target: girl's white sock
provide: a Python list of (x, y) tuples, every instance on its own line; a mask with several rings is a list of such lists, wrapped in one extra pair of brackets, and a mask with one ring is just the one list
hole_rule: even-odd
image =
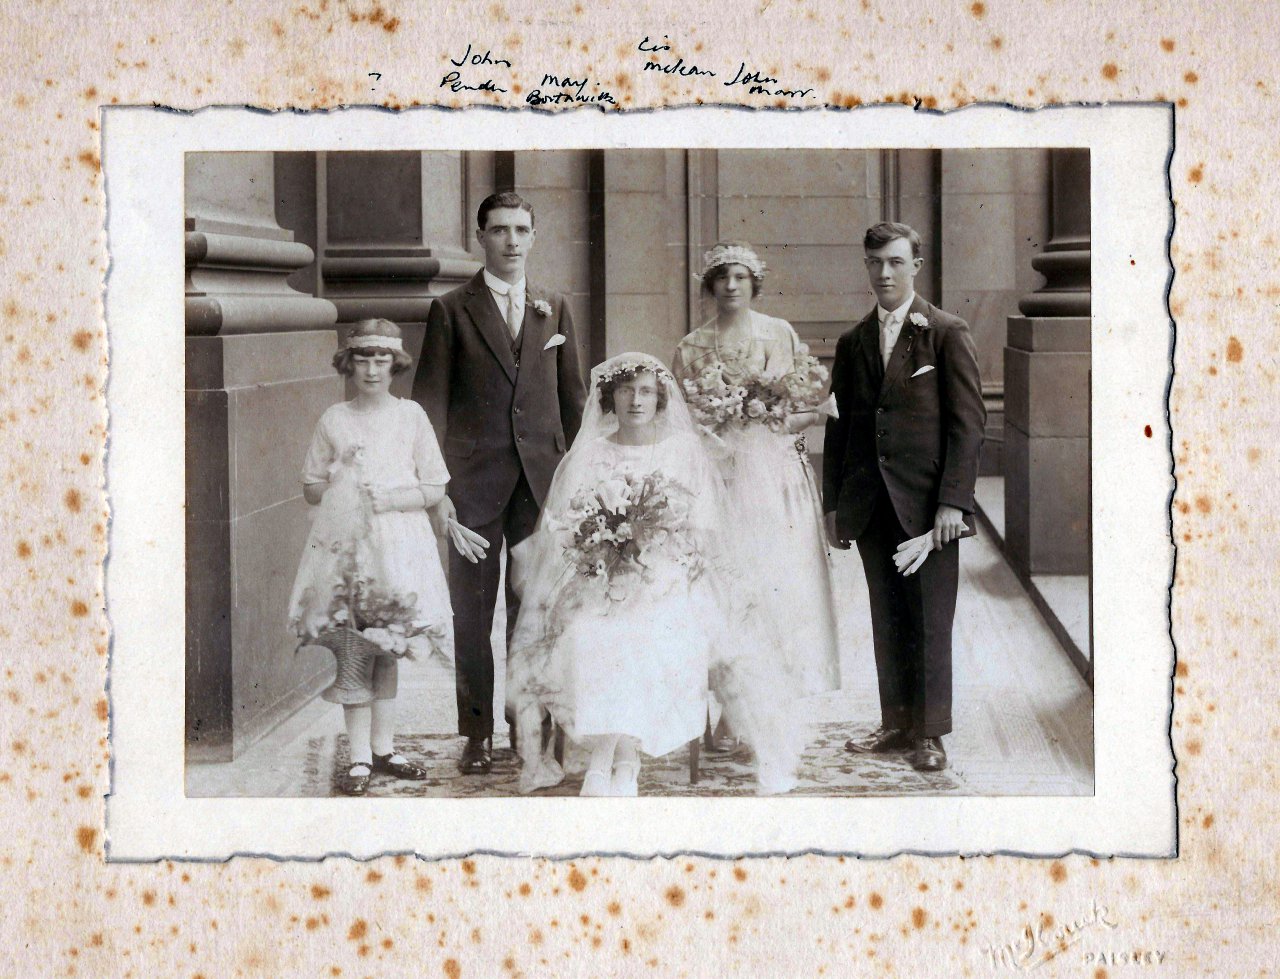
[(370, 738), (372, 712), (369, 705), (344, 705), (344, 718), (350, 749), (349, 753), (352, 766), (361, 764), (369, 766), (372, 761)]
[(393, 751), (393, 740), (395, 728), (395, 700), (377, 700), (372, 703), (371, 736), (372, 752), (382, 756), (391, 755)]

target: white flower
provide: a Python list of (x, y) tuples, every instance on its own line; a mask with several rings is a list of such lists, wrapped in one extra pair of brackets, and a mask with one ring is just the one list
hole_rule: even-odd
[(924, 330), (929, 328), (929, 323), (927, 317), (919, 312), (910, 313), (909, 321), (918, 328)]
[(605, 508), (611, 512), (618, 513), (630, 502), (630, 488), (624, 479), (611, 479), (602, 483), (599, 490), (599, 497)]
[(551, 315), (552, 311), (551, 305), (547, 301), (540, 299), (532, 301), (531, 305), (538, 314), (545, 317)]

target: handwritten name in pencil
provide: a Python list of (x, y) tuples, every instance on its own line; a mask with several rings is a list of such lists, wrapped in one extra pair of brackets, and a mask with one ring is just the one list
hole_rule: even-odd
[(736, 85), (748, 86), (748, 94), (755, 94), (793, 98), (803, 98), (811, 96), (814, 88), (795, 89), (780, 87), (769, 87), (779, 85), (779, 80), (766, 74), (762, 74), (757, 70), (748, 71), (746, 63), (742, 62), (732, 80), (723, 83), (727, 88)]
[(468, 43), (467, 49), (461, 59), (448, 59), (455, 67), (476, 66), (483, 66), (487, 65), (511, 68), (513, 63), (505, 58), (493, 56), (491, 49), (487, 49), (482, 53), (473, 53), (473, 45)]
[[(530, 92), (525, 99), (526, 104), (536, 106), (575, 103), (592, 104), (590, 103), (617, 105), (614, 97), (609, 91), (587, 92), (587, 86), (590, 81), (589, 77), (574, 79), (567, 76), (562, 77), (551, 74), (544, 74), (539, 87)], [(543, 87), (560, 90), (561, 91), (542, 92)], [(595, 81), (595, 87), (599, 87), (600, 83)]]

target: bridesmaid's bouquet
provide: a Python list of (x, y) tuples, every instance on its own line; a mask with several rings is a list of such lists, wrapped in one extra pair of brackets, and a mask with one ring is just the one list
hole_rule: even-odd
[(683, 384), (691, 415), (706, 430), (718, 434), (733, 426), (762, 425), (778, 432), (785, 430), (788, 415), (813, 411), (825, 416), (835, 416), (833, 399), (824, 395), (829, 375), (827, 369), (802, 345), (799, 350), (793, 371), (781, 376), (732, 371), (720, 363), (709, 365), (696, 376), (684, 380)]
[(613, 476), (594, 489), (578, 493), (571, 501), (567, 517), (573, 536), (565, 552), (579, 576), (602, 581), (609, 599), (625, 600), (634, 581), (653, 581), (652, 565), (647, 559), (651, 551), (661, 549), (665, 556), (694, 573), (697, 568), (697, 552), (688, 533), (687, 512), (672, 481), (658, 473), (639, 475), (624, 472)]
[(399, 657), (410, 656), (409, 640), (425, 634), (437, 650), (445, 637), (444, 628), (417, 619), (417, 594), (407, 594), (382, 586), (370, 572), (355, 541), (333, 544), (334, 551), (339, 557), (336, 580), (332, 582), (330, 600), (324, 623), (317, 632), (319, 640), (334, 634), (352, 633), (384, 653)]

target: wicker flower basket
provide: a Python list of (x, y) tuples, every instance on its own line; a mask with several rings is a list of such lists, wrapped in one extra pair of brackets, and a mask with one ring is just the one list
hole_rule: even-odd
[(335, 682), (321, 694), (322, 699), (334, 703), (348, 705), (370, 703), (374, 698), (372, 679), (375, 661), (378, 656), (389, 655), (380, 647), (348, 627), (329, 630), (317, 636), (310, 644), (326, 647), (334, 653), (337, 663)]

